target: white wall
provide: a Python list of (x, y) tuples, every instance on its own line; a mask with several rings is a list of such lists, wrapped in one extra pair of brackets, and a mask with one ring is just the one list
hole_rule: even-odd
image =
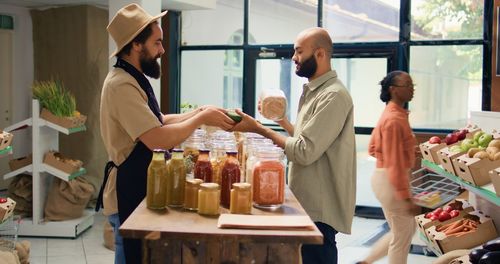
[[(12, 124), (31, 117), (31, 86), (33, 82), (34, 74), (32, 28), (32, 23), (30, 14), (27, 8), (13, 6), (0, 4), (0, 13), (12, 16), (14, 20), (13, 42), (13, 63), (12, 67), (13, 71), (12, 82), (12, 96), (11, 100), (12, 104)], [(31, 129), (25, 129), (21, 131), (14, 132), (14, 139), (12, 145), (14, 149), (14, 157), (19, 157), (31, 153)]]

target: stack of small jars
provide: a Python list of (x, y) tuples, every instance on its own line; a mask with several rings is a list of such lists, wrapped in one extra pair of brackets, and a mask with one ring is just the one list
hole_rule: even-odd
[(200, 215), (219, 215), (219, 205), (228, 208), (231, 213), (242, 214), (250, 214), (252, 206), (260, 208), (276, 208), (282, 205), (284, 200), (285, 171), (283, 150), (273, 145), (272, 141), (259, 135), (250, 133), (240, 134), (235, 134), (222, 131), (218, 131), (208, 134), (202, 130), (196, 130), (183, 144), (184, 149), (174, 149), (170, 160), (165, 164), (164, 151), (155, 149), (148, 173), (147, 206), (152, 209), (162, 209), (167, 206), (176, 207), (183, 207), (188, 210), (197, 210)]

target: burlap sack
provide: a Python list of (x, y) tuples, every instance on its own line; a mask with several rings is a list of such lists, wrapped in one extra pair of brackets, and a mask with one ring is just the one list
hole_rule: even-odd
[(22, 174), (15, 177), (13, 181), (9, 184), (8, 191), (8, 196), (16, 202), (16, 206), (14, 210), (14, 214), (26, 217), (30, 217), (32, 214), (32, 176), (30, 175)]
[(48, 194), (44, 211), (46, 220), (53, 221), (59, 221), (73, 219), (81, 217), (86, 206), (90, 199), (90, 198), (94, 191), (94, 187), (86, 180), (82, 177), (77, 177), (77, 178), (67, 182), (54, 176), (51, 188)]
[(115, 247), (114, 232), (112, 227), (110, 223), (105, 218), (104, 223), (103, 235), (104, 241), (104, 246), (109, 249), (113, 251), (115, 251)]

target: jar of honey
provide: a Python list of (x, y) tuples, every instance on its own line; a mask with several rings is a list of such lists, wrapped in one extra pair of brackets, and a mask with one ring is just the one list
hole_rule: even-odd
[(231, 191), (230, 204), (230, 213), (235, 214), (250, 214), (252, 205), (251, 188), (251, 184), (247, 183), (233, 183), (233, 187)]
[(188, 210), (192, 210), (193, 211), (198, 210), (198, 192), (200, 188), (200, 184), (204, 181), (200, 179), (187, 179), (186, 182), (185, 191), (184, 204), (184, 208)]
[(216, 183), (201, 183), (200, 188), (198, 192), (198, 213), (202, 215), (219, 215), (219, 211), (220, 191), (219, 185)]
[(146, 200), (147, 208), (154, 209), (164, 209), (166, 205), (166, 191), (167, 173), (164, 155), (164, 150), (160, 149), (154, 149), (152, 159), (148, 168), (147, 179), (147, 183)]
[(184, 161), (183, 153), (183, 149), (174, 149), (172, 152), (172, 156), (169, 162), (168, 169), (167, 192), (167, 205), (173, 207), (179, 207), (183, 206), (184, 202), (184, 196), (186, 177), (186, 169)]
[(227, 158), (223, 165), (221, 173), (222, 177), (221, 182), (222, 182), (221, 189), (221, 205), (227, 208), (230, 206), (230, 195), (232, 184), (240, 182), (240, 175), (241, 173), (237, 156), (237, 151), (226, 151)]
[(209, 155), (210, 151), (206, 149), (203, 149), (199, 150), (199, 155), (195, 164), (194, 171), (194, 178), (200, 179), (204, 181), (205, 182), (213, 182), (213, 177), (212, 179), (213, 172), (212, 165), (210, 161)]
[(257, 161), (254, 166), (253, 171), (253, 185), (253, 202), (255, 207), (274, 209), (280, 207), (284, 202), (285, 169), (284, 165), (281, 161), (283, 149), (275, 147), (263, 148), (257, 151)]

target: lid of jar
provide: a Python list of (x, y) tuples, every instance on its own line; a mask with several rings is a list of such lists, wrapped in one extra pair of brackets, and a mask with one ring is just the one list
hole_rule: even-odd
[(184, 150), (175, 148), (175, 149), (172, 150), (172, 152), (184, 152)]
[(194, 178), (196, 179), (186, 179), (186, 183), (190, 185), (200, 185), (200, 184), (204, 182), (202, 181), (204, 180), (200, 179)]
[(159, 153), (164, 152), (166, 151), (163, 149), (154, 149), (153, 152)]
[(199, 152), (202, 153), (208, 153), (211, 151), (208, 149), (199, 149)]
[(206, 189), (219, 189), (219, 184), (215, 183), (201, 183), (200, 186), (201, 188)]
[(242, 189), (250, 189), (251, 185), (250, 183), (234, 183), (232, 184), (233, 188)]

